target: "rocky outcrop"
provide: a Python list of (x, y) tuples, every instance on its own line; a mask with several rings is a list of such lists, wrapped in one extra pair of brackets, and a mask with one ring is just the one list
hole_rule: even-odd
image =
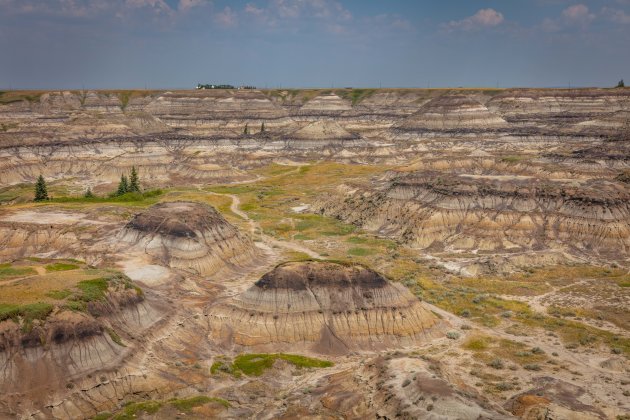
[[(546, 89), (475, 90), (378, 89), (333, 89), (329, 90), (211, 90), (205, 91), (51, 92), (19, 98), (0, 107), (0, 184), (31, 182), (41, 173), (46, 177), (75, 178), (79, 181), (114, 182), (134, 164), (141, 169), (146, 180), (161, 185), (235, 181), (245, 179), (241, 170), (283, 159), (313, 161), (323, 157), (353, 163), (398, 163), (418, 158), (418, 153), (451, 153), (455, 150), (487, 154), (528, 152), (565, 153), (601, 144), (609, 139), (626, 144), (630, 131), (626, 118), (630, 108), (630, 91), (621, 89)], [(266, 130), (260, 134), (263, 122)]]
[(473, 130), (480, 131), (507, 127), (506, 121), (498, 115), (491, 112), (486, 106), (469, 96), (459, 94), (453, 95), (447, 94), (431, 100), (422, 106), (418, 112), (406, 118), (394, 127), (405, 132), (435, 133), (452, 131)]
[(211, 206), (190, 202), (168, 202), (155, 205), (144, 212), (138, 214), (125, 226), (120, 235), (121, 240), (147, 253), (165, 265), (203, 275), (211, 275), (223, 270), (239, 270), (255, 262), (259, 254), (251, 239), (242, 234)]
[(69, 382), (91, 372), (105, 370), (115, 367), (133, 348), (130, 341), (162, 318), (157, 306), (145, 301), (143, 292), (132, 285), (129, 279), (119, 275), (108, 280), (108, 287), (101, 299), (85, 302), (83, 310), (72, 310), (64, 306), (53, 305), (49, 315), (33, 320), (22, 317), (11, 317), (0, 322), (0, 389), (6, 396), (32, 392), (36, 389), (64, 389)]
[(440, 321), (414, 296), (403, 286), (389, 282), (378, 273), (360, 266), (350, 266), (325, 262), (297, 262), (283, 264), (266, 274), (247, 291), (225, 303), (211, 307), (208, 313), (213, 337), (226, 345), (235, 345), (253, 347), (282, 347), (293, 348), (305, 346), (311, 350), (322, 353), (342, 354), (351, 350), (383, 348), (421, 341), (440, 335)]
[(373, 188), (340, 186), (337, 197), (325, 197), (314, 210), (360, 226), (376, 233), (397, 238), (417, 247), (438, 250), (516, 251), (550, 249), (563, 249), (576, 254), (585, 253), (608, 259), (622, 259), (630, 250), (630, 190), (624, 183), (608, 180), (577, 181), (542, 179), (528, 176), (452, 174), (427, 171), (393, 174), (390, 179)]

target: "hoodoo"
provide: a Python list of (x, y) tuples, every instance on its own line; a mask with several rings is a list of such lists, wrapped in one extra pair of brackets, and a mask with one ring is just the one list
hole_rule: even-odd
[(249, 289), (229, 302), (210, 309), (212, 334), (227, 345), (278, 347), (293, 347), (305, 344), (308, 349), (323, 353), (344, 353), (351, 349), (382, 348), (419, 341), (438, 335), (439, 320), (420, 301), (401, 285), (391, 283), (378, 273), (365, 267), (326, 262), (286, 262), (266, 274)]
[(142, 249), (148, 254), (172, 267), (190, 271), (204, 275), (211, 275), (225, 269), (237, 270), (252, 263), (258, 257), (258, 252), (251, 239), (242, 234), (211, 206), (193, 202), (169, 202), (158, 204), (137, 215), (126, 225), (121, 234), (122, 240)]

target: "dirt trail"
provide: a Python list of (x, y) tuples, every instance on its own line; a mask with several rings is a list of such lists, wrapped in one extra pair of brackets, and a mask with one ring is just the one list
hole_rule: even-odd
[[(258, 223), (252, 219), (244, 212), (240, 208), (241, 202), (239, 197), (233, 194), (224, 193), (208, 192), (213, 195), (229, 197), (232, 201), (230, 208), (232, 212), (247, 222), (249, 226), (249, 230), (252, 236), (259, 236), (263, 243), (268, 246), (283, 248), (292, 251), (304, 253), (312, 258), (323, 259), (323, 257), (318, 253), (298, 243), (291, 241), (278, 240), (268, 235), (264, 234), (262, 229)], [(304, 165), (297, 165), (295, 169), (281, 174), (266, 177), (260, 176), (255, 179), (238, 182), (238, 184), (252, 183), (259, 181), (288, 175), (299, 172)]]
[(259, 236), (263, 243), (269, 246), (283, 248), (288, 250), (307, 254), (310, 258), (323, 259), (323, 257), (318, 253), (300, 244), (290, 241), (284, 241), (276, 239), (268, 235), (264, 234), (258, 223), (252, 219), (244, 212), (240, 208), (241, 201), (238, 196), (231, 194), (210, 192), (210, 194), (221, 196), (225, 196), (231, 198), (232, 202), (230, 206), (230, 210), (249, 224), (249, 230), (252, 236)]

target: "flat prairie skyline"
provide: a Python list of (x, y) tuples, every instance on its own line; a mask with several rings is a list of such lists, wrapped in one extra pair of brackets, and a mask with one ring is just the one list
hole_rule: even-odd
[(622, 78), (630, 79), (630, 0), (592, 0), (576, 1), (554, 0), (476, 1), (456, 0), (445, 2), (416, 1), (252, 0), (243, 1), (175, 0), (0, 0), (0, 89), (161, 89), (192, 88), (198, 83), (248, 84), (263, 87), (546, 87), (613, 86)]

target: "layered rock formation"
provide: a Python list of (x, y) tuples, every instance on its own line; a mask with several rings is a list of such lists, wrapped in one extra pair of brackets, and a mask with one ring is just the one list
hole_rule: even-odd
[(507, 122), (498, 115), (490, 111), (486, 106), (469, 96), (458, 94), (444, 95), (431, 100), (422, 106), (418, 112), (408, 117), (394, 127), (404, 132), (419, 132), (423, 133), (442, 132), (450, 132), (460, 130), (475, 130), (479, 131), (491, 129), (507, 128)]
[(210, 308), (209, 317), (213, 337), (226, 345), (233, 345), (261, 347), (296, 347), (305, 346), (314, 351), (324, 353), (344, 353), (352, 349), (384, 348), (417, 342), (440, 334), (439, 327), (440, 321), (415, 297), (403, 286), (391, 283), (374, 271), (360, 266), (349, 266), (325, 262), (295, 262), (281, 265), (265, 275), (244, 293), (226, 302)]
[(492, 175), (454, 174), (432, 171), (391, 173), (380, 185), (369, 187), (343, 186), (338, 189), (338, 197), (324, 197), (315, 210), (383, 235), (396, 237), (414, 246), (436, 250), (520, 251), (560, 248), (576, 254), (599, 255), (607, 259), (623, 259), (630, 250), (630, 188), (621, 182), (610, 180), (574, 180), (544, 179), (523, 175)]
[(44, 389), (62, 390), (70, 381), (91, 372), (108, 369), (117, 366), (132, 349), (131, 338), (145, 331), (160, 319), (159, 306), (146, 301), (143, 292), (132, 284), (128, 278), (116, 273), (103, 273), (105, 277), (93, 281), (105, 285), (100, 298), (84, 295), (73, 300), (74, 305), (72, 310), (64, 303), (51, 305), (48, 314), (39, 314), (39, 319), (30, 319), (28, 314), (4, 316), (0, 322), (0, 389), (7, 398)]
[[(630, 91), (626, 89), (584, 89), (438, 90), (404, 89), (362, 90), (339, 89), (335, 90), (238, 91), (226, 90), (207, 91), (59, 92), (18, 96), (0, 107), (0, 184), (31, 182), (41, 173), (50, 178), (75, 178), (80, 181), (114, 182), (135, 163), (148, 182), (167, 184), (218, 182), (244, 180), (243, 169), (283, 159), (310, 161), (322, 156), (349, 162), (391, 163), (416, 158), (419, 153), (459, 150), (480, 153), (520, 151), (564, 152), (601, 144), (607, 140), (628, 141), (630, 134), (626, 116), (630, 109)], [(264, 122), (266, 129), (264, 136), (255, 136)], [(243, 135), (246, 124), (250, 135)]]
[(242, 234), (211, 206), (190, 202), (168, 202), (158, 204), (137, 215), (125, 226), (120, 235), (120, 239), (138, 249), (142, 250), (164, 264), (171, 267), (193, 272), (202, 275), (211, 275), (223, 270), (238, 270), (253, 263), (259, 255), (257, 249), (249, 238)]

